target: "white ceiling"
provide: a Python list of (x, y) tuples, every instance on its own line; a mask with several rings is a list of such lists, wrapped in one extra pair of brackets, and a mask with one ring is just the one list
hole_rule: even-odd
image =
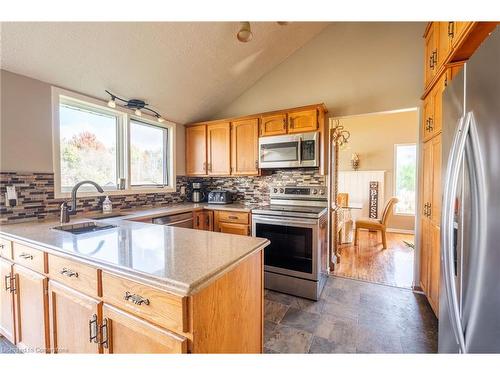
[(235, 35), (239, 27), (239, 22), (137, 23), (38, 23), (1, 23), (1, 65), (3, 69), (34, 78), (99, 98), (106, 98), (105, 89), (123, 97), (144, 99), (167, 118), (180, 123), (186, 123), (209, 118), (223, 109), (263, 76), (326, 27), (329, 23), (316, 23), (294, 22), (282, 27), (274, 22), (252, 22), (253, 40), (246, 44), (238, 42)]

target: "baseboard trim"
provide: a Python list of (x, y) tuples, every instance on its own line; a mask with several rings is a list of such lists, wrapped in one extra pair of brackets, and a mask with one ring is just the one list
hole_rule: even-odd
[(387, 228), (386, 231), (392, 233), (412, 234), (415, 234), (415, 231), (413, 230), (404, 229), (394, 228)]

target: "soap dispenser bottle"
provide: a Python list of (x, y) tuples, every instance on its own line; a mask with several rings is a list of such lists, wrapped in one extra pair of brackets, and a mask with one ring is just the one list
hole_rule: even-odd
[(111, 213), (112, 211), (112, 203), (108, 196), (106, 196), (104, 202), (103, 200), (102, 210), (103, 208), (103, 213)]

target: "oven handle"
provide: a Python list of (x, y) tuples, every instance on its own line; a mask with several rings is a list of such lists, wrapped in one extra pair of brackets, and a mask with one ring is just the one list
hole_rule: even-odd
[(302, 137), (300, 136), (298, 140), (298, 163), (301, 164), (302, 164)]
[(284, 216), (279, 218), (262, 215), (252, 215), (252, 219), (254, 223), (268, 223), (275, 224), (273, 223), (279, 224), (283, 226), (294, 226), (290, 224), (301, 224), (309, 226), (314, 225), (314, 226), (318, 224), (318, 219), (310, 219), (296, 218), (288, 217)]

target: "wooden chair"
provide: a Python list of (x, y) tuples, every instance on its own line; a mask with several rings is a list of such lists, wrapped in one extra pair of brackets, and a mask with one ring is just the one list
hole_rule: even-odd
[(342, 207), (346, 207), (348, 206), (349, 198), (349, 194), (347, 193), (338, 193), (337, 196), (337, 206)]
[(355, 220), (355, 237), (354, 244), (358, 246), (358, 237), (359, 229), (367, 229), (371, 231), (381, 232), (382, 236), (383, 249), (387, 249), (386, 230), (386, 225), (389, 217), (393, 210), (393, 206), (398, 202), (398, 198), (392, 196), (386, 204), (381, 219), (362, 218)]

